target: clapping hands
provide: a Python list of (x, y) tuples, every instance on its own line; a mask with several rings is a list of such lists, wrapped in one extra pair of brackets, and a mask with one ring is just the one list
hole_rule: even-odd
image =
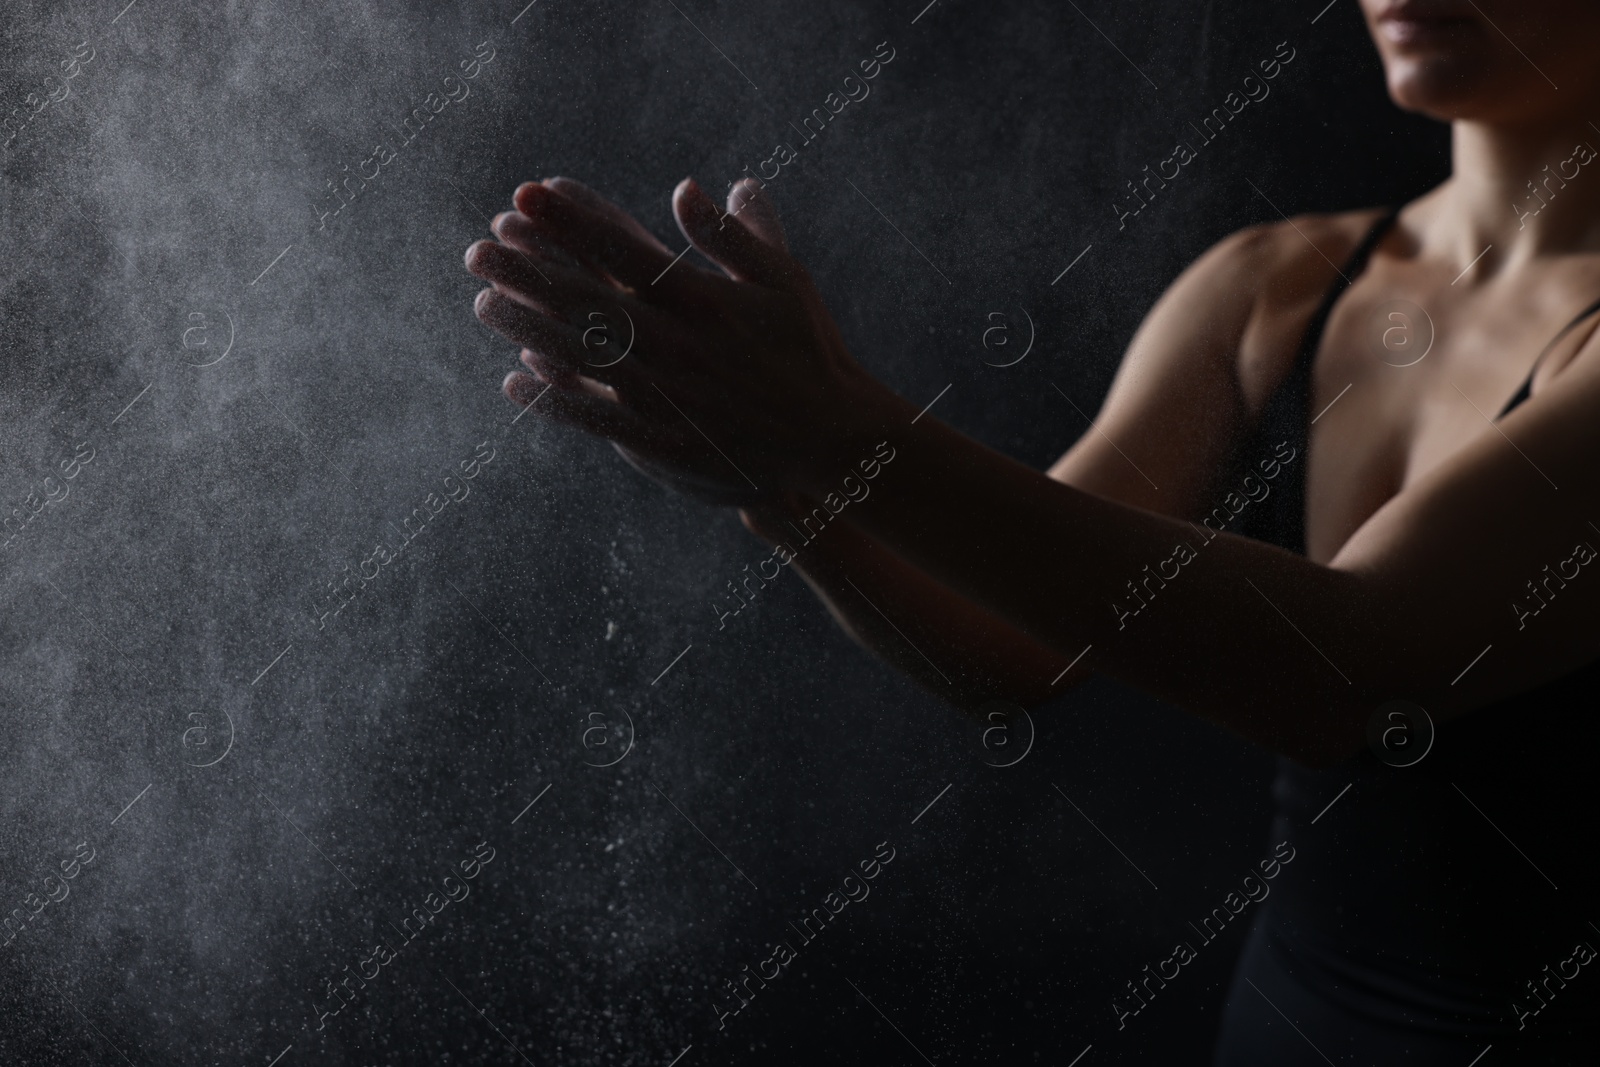
[(514, 371), (503, 381), (505, 394), (537, 415), (606, 437), (634, 467), (675, 489), (715, 503), (749, 506), (825, 481), (871, 431), (871, 412), (887, 392), (852, 359), (808, 274), (789, 253), (781, 224), (766, 194), (748, 178), (732, 187), (724, 212), (690, 179), (677, 186), (671, 206), (684, 237), (721, 270), (702, 269), (670, 249), (621, 209), (574, 180), (556, 178), (520, 186), (513, 197), (516, 209), (493, 220), (496, 241), (478, 241), (466, 251), (466, 268), (492, 285), (476, 298), (476, 315), (521, 348), (526, 371)]

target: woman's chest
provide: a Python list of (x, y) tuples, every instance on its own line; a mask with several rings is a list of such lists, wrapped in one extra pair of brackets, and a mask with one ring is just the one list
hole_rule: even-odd
[(1455, 292), (1391, 271), (1357, 279), (1333, 310), (1311, 365), (1307, 402), (1309, 430), (1306, 467), (1306, 547), (1309, 558), (1325, 562), (1388, 500), (1418, 482), (1482, 434), (1505, 434), (1498, 421), (1528, 385), (1540, 391), (1573, 356), (1589, 332), (1589, 321), (1563, 335), (1562, 331), (1599, 291), (1534, 279), (1475, 292)]

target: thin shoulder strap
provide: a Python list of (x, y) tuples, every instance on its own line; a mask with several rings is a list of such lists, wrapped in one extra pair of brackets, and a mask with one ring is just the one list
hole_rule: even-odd
[(1531, 388), (1535, 373), (1543, 360), (1558, 342), (1584, 321), (1600, 311), (1600, 300), (1596, 300), (1577, 315), (1553, 337), (1536, 358), (1530, 370), (1517, 391), (1509, 400), (1496, 417), (1497, 421), (1531, 397)]
[[(1286, 376), (1264, 406), (1253, 437), (1254, 443), (1270, 447), (1283, 443), (1302, 451), (1308, 438), (1311, 366), (1333, 306), (1353, 280), (1366, 266), (1374, 249), (1393, 225), (1400, 208), (1386, 208), (1352, 252), (1305, 329), (1296, 357)], [(1282, 483), (1265, 506), (1245, 521), (1249, 534), (1299, 554), (1304, 554), (1304, 463)]]
[(1396, 221), (1402, 206), (1394, 206), (1386, 209), (1383, 215), (1374, 222), (1362, 240), (1353, 251), (1338, 276), (1330, 286), (1316, 312), (1308, 324), (1296, 357), (1296, 369), (1308, 371), (1318, 349), (1333, 307), (1353, 281), (1366, 267), (1372, 253)]

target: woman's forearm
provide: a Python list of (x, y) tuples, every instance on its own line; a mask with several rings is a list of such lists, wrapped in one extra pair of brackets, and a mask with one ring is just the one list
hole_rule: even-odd
[(800, 527), (821, 503), (796, 497), (745, 511), (746, 526), (770, 543), (788, 545), (795, 551), (789, 565), (798, 570), (843, 629), (861, 645), (929, 690), (959, 707), (972, 710), (989, 700), (1000, 699), (1028, 706), (1064, 692), (1080, 679), (1080, 671), (1065, 673), (1068, 663), (1052, 650), (922, 573), (844, 521), (834, 521), (815, 534), (802, 534)]
[[(857, 419), (863, 435), (844, 447), (859, 452), (867, 436), (889, 439), (897, 454), (867, 501), (850, 506), (844, 519), (905, 563), (1053, 652), (1062, 664), (1092, 645), (1085, 663), (1277, 749), (1313, 760), (1359, 748), (1367, 709), (1391, 696), (1392, 666), (1372, 651), (1382, 645), (1365, 639), (1372, 609), (1358, 578), (1265, 544), (1122, 505), (1074, 489), (971, 440), (882, 389), (867, 395), (872, 414)], [(824, 492), (828, 478), (818, 474), (814, 491)]]

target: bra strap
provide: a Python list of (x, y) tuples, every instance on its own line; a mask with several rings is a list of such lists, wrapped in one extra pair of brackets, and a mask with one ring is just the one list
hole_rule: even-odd
[(1496, 422), (1531, 397), (1532, 379), (1543, 360), (1558, 342), (1584, 321), (1600, 311), (1600, 300), (1596, 300), (1577, 315), (1554, 336), (1537, 357), (1519, 388), (1497, 415)]
[(1297, 354), (1296, 369), (1308, 369), (1319, 346), (1334, 305), (1357, 276), (1364, 270), (1374, 250), (1395, 223), (1401, 210), (1401, 206), (1393, 206), (1386, 209), (1384, 214), (1376, 220), (1348, 258), (1337, 279), (1331, 284), (1315, 314), (1308, 324)]
[[(1268, 448), (1285, 441), (1303, 452), (1309, 433), (1311, 366), (1333, 306), (1351, 282), (1366, 266), (1373, 251), (1395, 222), (1401, 208), (1392, 206), (1375, 221), (1348, 258), (1306, 328), (1294, 360), (1286, 376), (1266, 402), (1252, 439)], [(1244, 528), (1250, 535), (1304, 555), (1304, 488), (1302, 464), (1272, 496), (1273, 503), (1246, 521)]]

